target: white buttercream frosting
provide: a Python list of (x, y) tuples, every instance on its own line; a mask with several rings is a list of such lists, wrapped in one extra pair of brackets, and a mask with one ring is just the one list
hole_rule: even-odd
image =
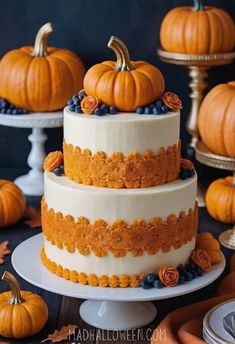
[(61, 249), (54, 245), (44, 238), (44, 248), (47, 257), (58, 265), (60, 265), (64, 268), (88, 274), (96, 274), (97, 276), (104, 275), (119, 275), (123, 274), (132, 275), (134, 274), (139, 275), (143, 273), (158, 271), (162, 266), (170, 265), (175, 267), (186, 262), (195, 246), (195, 238), (188, 243), (177, 249), (172, 248), (169, 252), (165, 253), (161, 251), (154, 255), (146, 253), (142, 256), (138, 257), (133, 257), (129, 252), (125, 257), (117, 258), (113, 257), (111, 253), (106, 256), (101, 258), (97, 257), (92, 253), (86, 256), (82, 255), (77, 251), (73, 253), (69, 253), (65, 248)]
[(197, 184), (197, 179), (196, 175), (190, 179), (184, 180), (177, 180), (173, 182), (162, 185), (149, 188), (137, 189), (119, 189), (103, 188), (78, 184), (70, 180), (65, 176), (59, 177), (47, 171), (44, 176), (44, 191), (45, 201), (49, 208), (53, 208), (55, 212), (61, 212), (64, 216), (71, 215), (76, 219), (81, 216), (88, 218), (91, 222), (98, 219), (102, 219), (110, 223), (118, 219), (131, 223), (135, 219), (143, 219), (148, 222), (154, 217), (158, 216), (165, 220), (168, 215), (175, 214), (177, 217), (181, 211), (187, 212), (191, 208), (193, 209), (195, 204)]
[(67, 106), (64, 111), (64, 138), (67, 144), (71, 144), (75, 147), (77, 146), (83, 149), (89, 149), (93, 154), (98, 151), (102, 151), (109, 155), (115, 152), (122, 152), (125, 156), (131, 152), (137, 151), (142, 154), (149, 149), (156, 153), (162, 147), (166, 149), (170, 146), (179, 143), (180, 119), (180, 112), (170, 112), (164, 115), (140, 115), (133, 113), (120, 113), (116, 115), (98, 116), (77, 114), (73, 112), (69, 111)]

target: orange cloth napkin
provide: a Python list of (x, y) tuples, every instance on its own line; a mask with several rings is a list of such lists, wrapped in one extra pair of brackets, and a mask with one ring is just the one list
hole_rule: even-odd
[(226, 276), (219, 286), (216, 296), (207, 300), (180, 308), (168, 314), (155, 330), (152, 336), (151, 343), (152, 344), (164, 343), (169, 344), (201, 344), (206, 342), (202, 338), (202, 329), (203, 325), (202, 323), (204, 316), (211, 308), (224, 301), (230, 299), (235, 298), (235, 253), (230, 260), (230, 274)]

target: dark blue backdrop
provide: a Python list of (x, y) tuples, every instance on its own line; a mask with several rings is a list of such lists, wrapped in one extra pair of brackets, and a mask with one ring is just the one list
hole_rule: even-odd
[[(35, 35), (40, 26), (49, 21), (53, 23), (55, 31), (48, 41), (50, 45), (71, 49), (80, 55), (87, 67), (105, 59), (113, 59), (113, 54), (106, 46), (111, 35), (116, 35), (125, 41), (129, 48), (132, 59), (144, 59), (158, 66), (165, 76), (167, 89), (179, 94), (183, 101), (184, 107), (182, 114), (182, 125), (181, 136), (185, 144), (187, 137), (183, 126), (188, 113), (190, 105), (188, 97), (189, 90), (188, 85), (189, 80), (187, 70), (181, 67), (161, 63), (156, 54), (156, 50), (159, 45), (159, 31), (160, 23), (165, 13), (175, 6), (191, 4), (191, 0), (177, 0), (0, 0), (0, 11), (1, 15), (0, 26), (0, 57), (10, 50), (25, 45), (33, 44)], [(24, 129), (19, 129), (0, 126), (0, 168), (27, 168), (26, 158), (30, 148), (27, 138), (29, 131)], [(218, 83), (228, 81), (235, 78), (234, 65), (213, 68), (210, 72), (209, 80), (210, 88)], [(49, 138), (46, 146), (47, 151), (60, 148), (62, 139), (62, 129), (52, 129), (47, 131)], [(223, 8), (235, 17), (235, 0), (207, 0), (207, 5), (213, 5)]]

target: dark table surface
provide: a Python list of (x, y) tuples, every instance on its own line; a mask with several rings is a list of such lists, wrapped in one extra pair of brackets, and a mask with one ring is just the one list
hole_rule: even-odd
[[(11, 256), (6, 256), (4, 265), (0, 265), (0, 277), (5, 270), (12, 272), (18, 279), (22, 290), (29, 290), (38, 294), (46, 301), (49, 309), (49, 318), (47, 323), (43, 330), (38, 334), (28, 339), (20, 340), (6, 340), (7, 342), (20, 344), (23, 343), (39, 343), (57, 328), (70, 323), (78, 325), (81, 330), (78, 332), (77, 341), (72, 340), (65, 343), (113, 343), (114, 341), (117, 343), (148, 343), (152, 332), (159, 322), (171, 311), (182, 306), (194, 303), (198, 301), (206, 299), (212, 296), (224, 275), (228, 273), (228, 265), (222, 276), (209, 286), (193, 293), (167, 300), (163, 300), (155, 302), (158, 309), (158, 313), (157, 318), (140, 332), (136, 330), (124, 338), (121, 333), (112, 336), (111, 332), (100, 331), (90, 326), (83, 322), (79, 315), (79, 307), (83, 300), (65, 297), (38, 288), (28, 283), (18, 276), (14, 270), (11, 263)], [(9, 240), (11, 252), (24, 240), (41, 232), (41, 228), (35, 229), (31, 229), (21, 222), (13, 226), (0, 230), (0, 241)], [(205, 208), (200, 208), (199, 213), (199, 231), (211, 231), (217, 238), (219, 233), (231, 226), (220, 223), (212, 219), (207, 212)], [(0, 170), (0, 178), (12, 179), (16, 176), (21, 174), (24, 171), (18, 171)], [(39, 206), (40, 199), (31, 197), (27, 201), (35, 206)], [(224, 248), (221, 249), (225, 255), (227, 262), (232, 254), (232, 251)], [(3, 282), (0, 281), (0, 292), (8, 291), (8, 286)], [(5, 339), (0, 337), (0, 341)]]

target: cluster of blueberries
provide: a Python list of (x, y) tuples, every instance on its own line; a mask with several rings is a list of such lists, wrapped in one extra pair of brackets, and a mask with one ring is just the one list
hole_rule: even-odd
[(180, 175), (180, 179), (183, 180), (185, 180), (194, 176), (195, 174), (195, 170), (193, 169), (185, 168), (181, 167)]
[[(69, 108), (70, 111), (78, 113), (83, 113), (82, 109), (81, 104), (80, 104), (82, 100), (86, 95), (84, 90), (82, 90), (77, 94), (79, 95), (74, 95), (71, 100), (68, 101), (67, 104)], [(94, 110), (94, 114), (98, 116), (102, 116), (107, 114), (111, 114), (113, 115), (117, 113), (117, 110), (115, 106), (109, 106), (103, 103), (102, 103)]]
[[(179, 273), (179, 277), (178, 284), (183, 284), (188, 281), (190, 281), (194, 279), (203, 275), (203, 269), (195, 264), (195, 263), (191, 261), (186, 265), (178, 265), (177, 269)], [(158, 289), (164, 287), (163, 283), (160, 280), (157, 274), (150, 273), (146, 275), (145, 279), (142, 280), (140, 286), (144, 289), (148, 289), (153, 287)]]
[(19, 108), (10, 103), (6, 100), (1, 98), (0, 101), (0, 112), (1, 114), (18, 115), (22, 114), (26, 114), (29, 112), (25, 109)]
[(162, 100), (158, 100), (148, 106), (141, 106), (136, 108), (136, 112), (137, 114), (158, 115), (165, 114), (170, 111), (166, 105), (165, 106)]
[(62, 176), (64, 173), (64, 165), (62, 165), (59, 167), (54, 169), (53, 172), (56, 176)]

